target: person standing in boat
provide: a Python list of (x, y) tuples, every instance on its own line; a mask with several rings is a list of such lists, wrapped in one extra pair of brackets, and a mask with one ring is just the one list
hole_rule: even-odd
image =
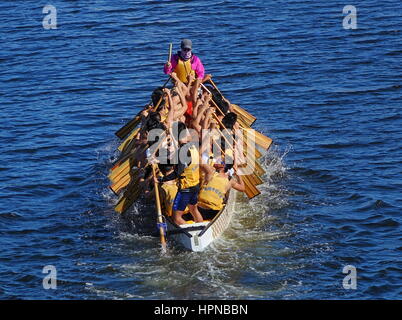
[(212, 219), (224, 207), (224, 203), (227, 192), (232, 188), (243, 193), (245, 190), (245, 185), (241, 177), (236, 175), (237, 179), (229, 176), (231, 165), (226, 165), (221, 161), (216, 163), (212, 166), (208, 166), (207, 175), (199, 193), (197, 207), (197, 211), (202, 215), (204, 219)]
[(164, 74), (170, 74), (176, 86), (182, 86), (187, 88), (188, 94), (186, 94), (187, 105), (187, 109), (185, 113), (186, 120), (186, 124), (190, 125), (192, 117), (193, 108), (196, 102), (199, 92), (199, 88), (201, 83), (211, 78), (211, 75), (205, 75), (205, 70), (200, 58), (192, 53), (192, 41), (188, 39), (183, 39), (181, 42), (181, 50), (174, 54), (164, 66)]
[[(163, 183), (170, 180), (176, 179), (178, 188), (178, 190), (173, 203), (173, 221), (178, 225), (185, 224), (186, 222), (182, 217), (186, 210), (188, 208), (195, 222), (201, 222), (203, 221), (202, 217), (196, 208), (200, 186), (200, 172), (199, 153), (197, 147), (191, 141), (192, 137), (184, 123), (180, 122), (176, 122), (177, 128), (179, 148), (176, 152), (178, 162), (175, 166), (173, 171), (162, 178), (158, 178), (158, 182)], [(183, 152), (187, 152), (187, 157), (181, 158)]]
[(189, 82), (188, 76), (192, 74), (192, 76), (202, 80), (204, 79), (205, 71), (204, 67), (199, 57), (192, 53), (192, 41), (188, 39), (183, 39), (181, 42), (181, 50), (177, 52), (177, 54), (172, 55), (171, 60), (167, 62), (164, 66), (164, 73), (169, 75), (173, 72), (175, 72), (180, 80), (181, 81), (186, 84)]

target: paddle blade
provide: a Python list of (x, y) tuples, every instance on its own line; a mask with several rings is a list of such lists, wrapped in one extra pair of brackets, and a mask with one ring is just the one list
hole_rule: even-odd
[(132, 141), (133, 143), (133, 140), (137, 135), (140, 130), (140, 128), (136, 128), (138, 129), (133, 130), (131, 134), (119, 145), (118, 150), (124, 153), (128, 152), (131, 150), (127, 150), (130, 148), (130, 143), (131, 145), (131, 149), (133, 146)]
[(136, 168), (135, 169), (129, 172), (120, 178), (120, 179), (110, 186), (110, 189), (116, 194), (117, 194), (128, 185), (132, 182), (130, 181), (139, 181), (140, 177), (140, 169)]
[(245, 192), (248, 198), (251, 199), (260, 194), (262, 193), (260, 192), (252, 181), (249, 175), (242, 175), (241, 177), (244, 182), (245, 186)]
[(141, 190), (137, 183), (131, 183), (130, 185), (124, 193), (120, 200), (118, 202), (115, 207), (116, 212), (121, 214), (127, 211), (131, 206), (139, 197), (141, 193)]
[(258, 119), (246, 111), (242, 108), (235, 104), (231, 104), (232, 107), (235, 113), (237, 114), (239, 122), (243, 122), (245, 125), (245, 127), (251, 127), (253, 123)]
[(265, 174), (266, 172), (262, 167), (260, 163), (257, 161), (255, 161), (255, 168), (254, 173), (259, 176), (261, 176)]
[(141, 121), (141, 117), (140, 114), (137, 114), (134, 118), (127, 123), (121, 128), (115, 132), (115, 135), (121, 139), (125, 138), (140, 122)]
[(263, 149), (266, 150), (270, 147), (272, 143), (272, 139), (268, 137), (263, 134), (252, 128), (243, 128), (243, 135), (247, 137), (248, 139), (252, 137), (254, 138), (255, 143)]
[(111, 169), (109, 176), (108, 176), (110, 181), (113, 183), (115, 183), (121, 179), (121, 177), (129, 173), (132, 167), (133, 167), (132, 160), (133, 159), (127, 159), (127, 160), (117, 165)]
[(252, 182), (252, 184), (256, 186), (259, 185), (263, 184), (264, 182), (258, 175), (254, 174), (250, 175), (249, 174), (250, 182)]

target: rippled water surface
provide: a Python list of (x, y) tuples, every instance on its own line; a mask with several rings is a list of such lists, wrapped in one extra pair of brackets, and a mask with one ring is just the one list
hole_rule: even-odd
[[(38, 299), (392, 299), (401, 298), (402, 241), (401, 230), (402, 187), (401, 48), (402, 5), (400, 1), (357, 1), (357, 30), (345, 30), (342, 26), (344, 1), (90, 1), (48, 1), (57, 8), (58, 30), (43, 30), (42, 3), (37, 1), (0, 1), (1, 44), (0, 57), (1, 152), (0, 157), (0, 299)], [(190, 253), (170, 246), (167, 256), (160, 255), (158, 239), (149, 235), (154, 229), (155, 213), (133, 207), (125, 221), (112, 212), (116, 200), (109, 190), (107, 176), (118, 142), (113, 133), (148, 102), (151, 91), (166, 79), (161, 69), (167, 55), (169, 41), (176, 47), (183, 36), (193, 39), (195, 50), (226, 96), (256, 116), (256, 127), (275, 140), (265, 159), (266, 174), (261, 196), (249, 202), (239, 196), (236, 215), (225, 235), (204, 253)], [(44, 290), (42, 268), (46, 265), (56, 265), (59, 285), (56, 290)], [(357, 290), (345, 290), (342, 284), (346, 264), (357, 267)]]

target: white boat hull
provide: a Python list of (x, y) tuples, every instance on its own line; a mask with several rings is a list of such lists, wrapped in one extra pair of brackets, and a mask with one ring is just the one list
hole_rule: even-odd
[(234, 211), (235, 200), (236, 196), (236, 191), (232, 189), (229, 194), (227, 202), (224, 208), (216, 216), (212, 221), (208, 222), (196, 223), (181, 225), (179, 226), (167, 219), (167, 235), (169, 241), (171, 239), (179, 243), (185, 248), (195, 252), (199, 252), (204, 250), (214, 241), (222, 235), (229, 225)]

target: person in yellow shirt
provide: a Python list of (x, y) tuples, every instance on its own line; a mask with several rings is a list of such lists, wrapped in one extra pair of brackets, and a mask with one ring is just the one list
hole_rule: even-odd
[(243, 193), (245, 190), (245, 186), (243, 181), (240, 176), (232, 177), (229, 176), (230, 166), (226, 165), (222, 162), (217, 162), (213, 166), (209, 166), (209, 171), (202, 186), (201, 187), (198, 198), (197, 209), (205, 219), (211, 219), (223, 208), (227, 192), (232, 188)]
[[(192, 137), (184, 123), (178, 121), (177, 126), (179, 141), (179, 149), (177, 150), (178, 160), (178, 164), (175, 165), (173, 172), (160, 179), (159, 182), (165, 182), (171, 180), (177, 179), (178, 191), (173, 203), (173, 221), (179, 225), (187, 222), (181, 217), (185, 213), (185, 209), (188, 208), (195, 222), (202, 222), (203, 220), (201, 215), (196, 209), (197, 199), (199, 191), (200, 177), (200, 158), (198, 150), (196, 146), (190, 142)], [(186, 158), (183, 153), (188, 153)]]
[[(161, 198), (164, 209), (164, 213), (165, 212), (167, 216), (172, 216), (173, 212), (173, 203), (178, 191), (177, 181), (178, 180), (174, 179), (172, 180), (168, 180), (162, 183), (160, 189)], [(173, 173), (174, 169), (174, 166), (170, 164), (158, 164), (159, 169), (163, 176), (167, 176)]]

